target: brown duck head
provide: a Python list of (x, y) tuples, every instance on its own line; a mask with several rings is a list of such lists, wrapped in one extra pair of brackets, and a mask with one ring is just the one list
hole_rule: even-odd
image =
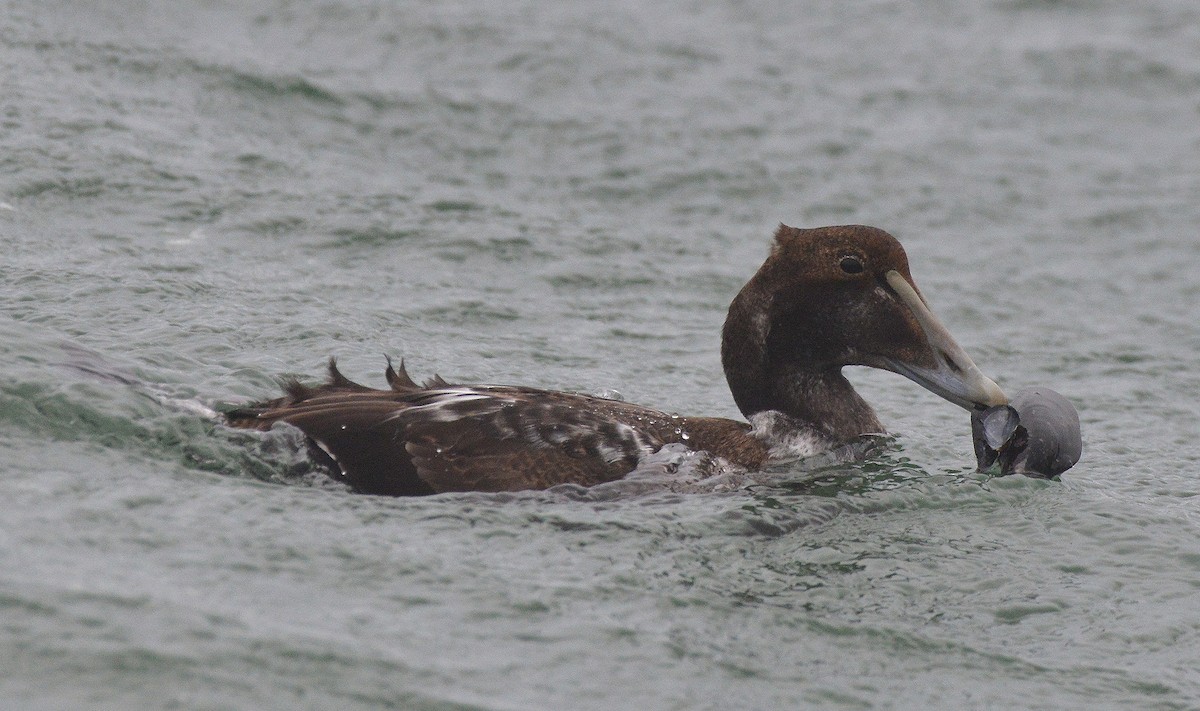
[(930, 309), (911, 276), (906, 254), (897, 240), (882, 230), (862, 225), (801, 229), (780, 225), (769, 257), (732, 302), (723, 332), (722, 361), (736, 403), (747, 418), (769, 409), (785, 413), (840, 441), (883, 430), (873, 412), (840, 372), (847, 365), (871, 366), (898, 373), (967, 410), (983, 409), (1008, 402), (1000, 388), (982, 373)]

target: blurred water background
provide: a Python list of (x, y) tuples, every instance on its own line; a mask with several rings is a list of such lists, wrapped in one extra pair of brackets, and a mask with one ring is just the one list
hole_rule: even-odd
[[(661, 2), (214, 2), (6, 0), (0, 4), (0, 358), (0, 707), (16, 709), (653, 709), (910, 708), (1183, 709), (1200, 707), (1200, 373), (1200, 7), (1190, 0), (879, 2), (676, 0)], [(966, 415), (896, 375), (858, 370), (851, 375), (896, 436), (885, 451), (860, 464), (781, 472), (779, 484), (723, 495), (653, 495), (594, 501), (544, 494), (391, 499), (352, 495), (316, 476), (294, 437), (229, 432), (203, 417), (202, 407), (272, 396), (284, 374), (317, 378), (330, 354), (356, 379), (382, 384), (383, 353), (405, 358), (414, 375), (620, 393), (628, 400), (682, 413), (737, 416), (719, 367), (719, 331), (729, 299), (760, 264), (776, 224), (867, 223), (890, 230), (906, 244), (917, 283), (975, 361), (1006, 388), (1048, 384), (1074, 399), (1083, 417), (1085, 458), (1058, 483), (975, 474)]]

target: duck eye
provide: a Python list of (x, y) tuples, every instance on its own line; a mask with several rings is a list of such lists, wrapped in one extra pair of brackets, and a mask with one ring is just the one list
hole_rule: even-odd
[(854, 256), (844, 256), (840, 261), (840, 266), (843, 271), (848, 274), (858, 274), (864, 272), (864, 265), (858, 257)]

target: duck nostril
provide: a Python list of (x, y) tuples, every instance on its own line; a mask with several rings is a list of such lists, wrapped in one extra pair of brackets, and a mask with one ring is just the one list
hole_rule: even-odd
[(963, 370), (953, 359), (952, 357), (943, 350), (939, 350), (939, 354), (948, 367), (956, 374), (961, 374)]

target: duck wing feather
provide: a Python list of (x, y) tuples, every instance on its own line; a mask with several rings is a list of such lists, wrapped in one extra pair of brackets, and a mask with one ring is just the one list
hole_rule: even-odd
[(641, 458), (660, 449), (672, 418), (661, 412), (604, 398), (518, 387), (449, 385), (438, 377), (423, 386), (416, 385), (403, 370), (388, 369), (389, 390), (375, 390), (344, 378), (331, 360), (329, 382), (316, 388), (288, 382), (285, 397), (225, 413), (231, 426), (264, 430), (281, 421), (295, 426), (308, 436), (316, 457), (329, 466), (337, 479), (364, 493), (406, 495), (456, 491), (509, 491), (544, 488), (565, 482), (587, 486), (618, 479), (636, 468)]

